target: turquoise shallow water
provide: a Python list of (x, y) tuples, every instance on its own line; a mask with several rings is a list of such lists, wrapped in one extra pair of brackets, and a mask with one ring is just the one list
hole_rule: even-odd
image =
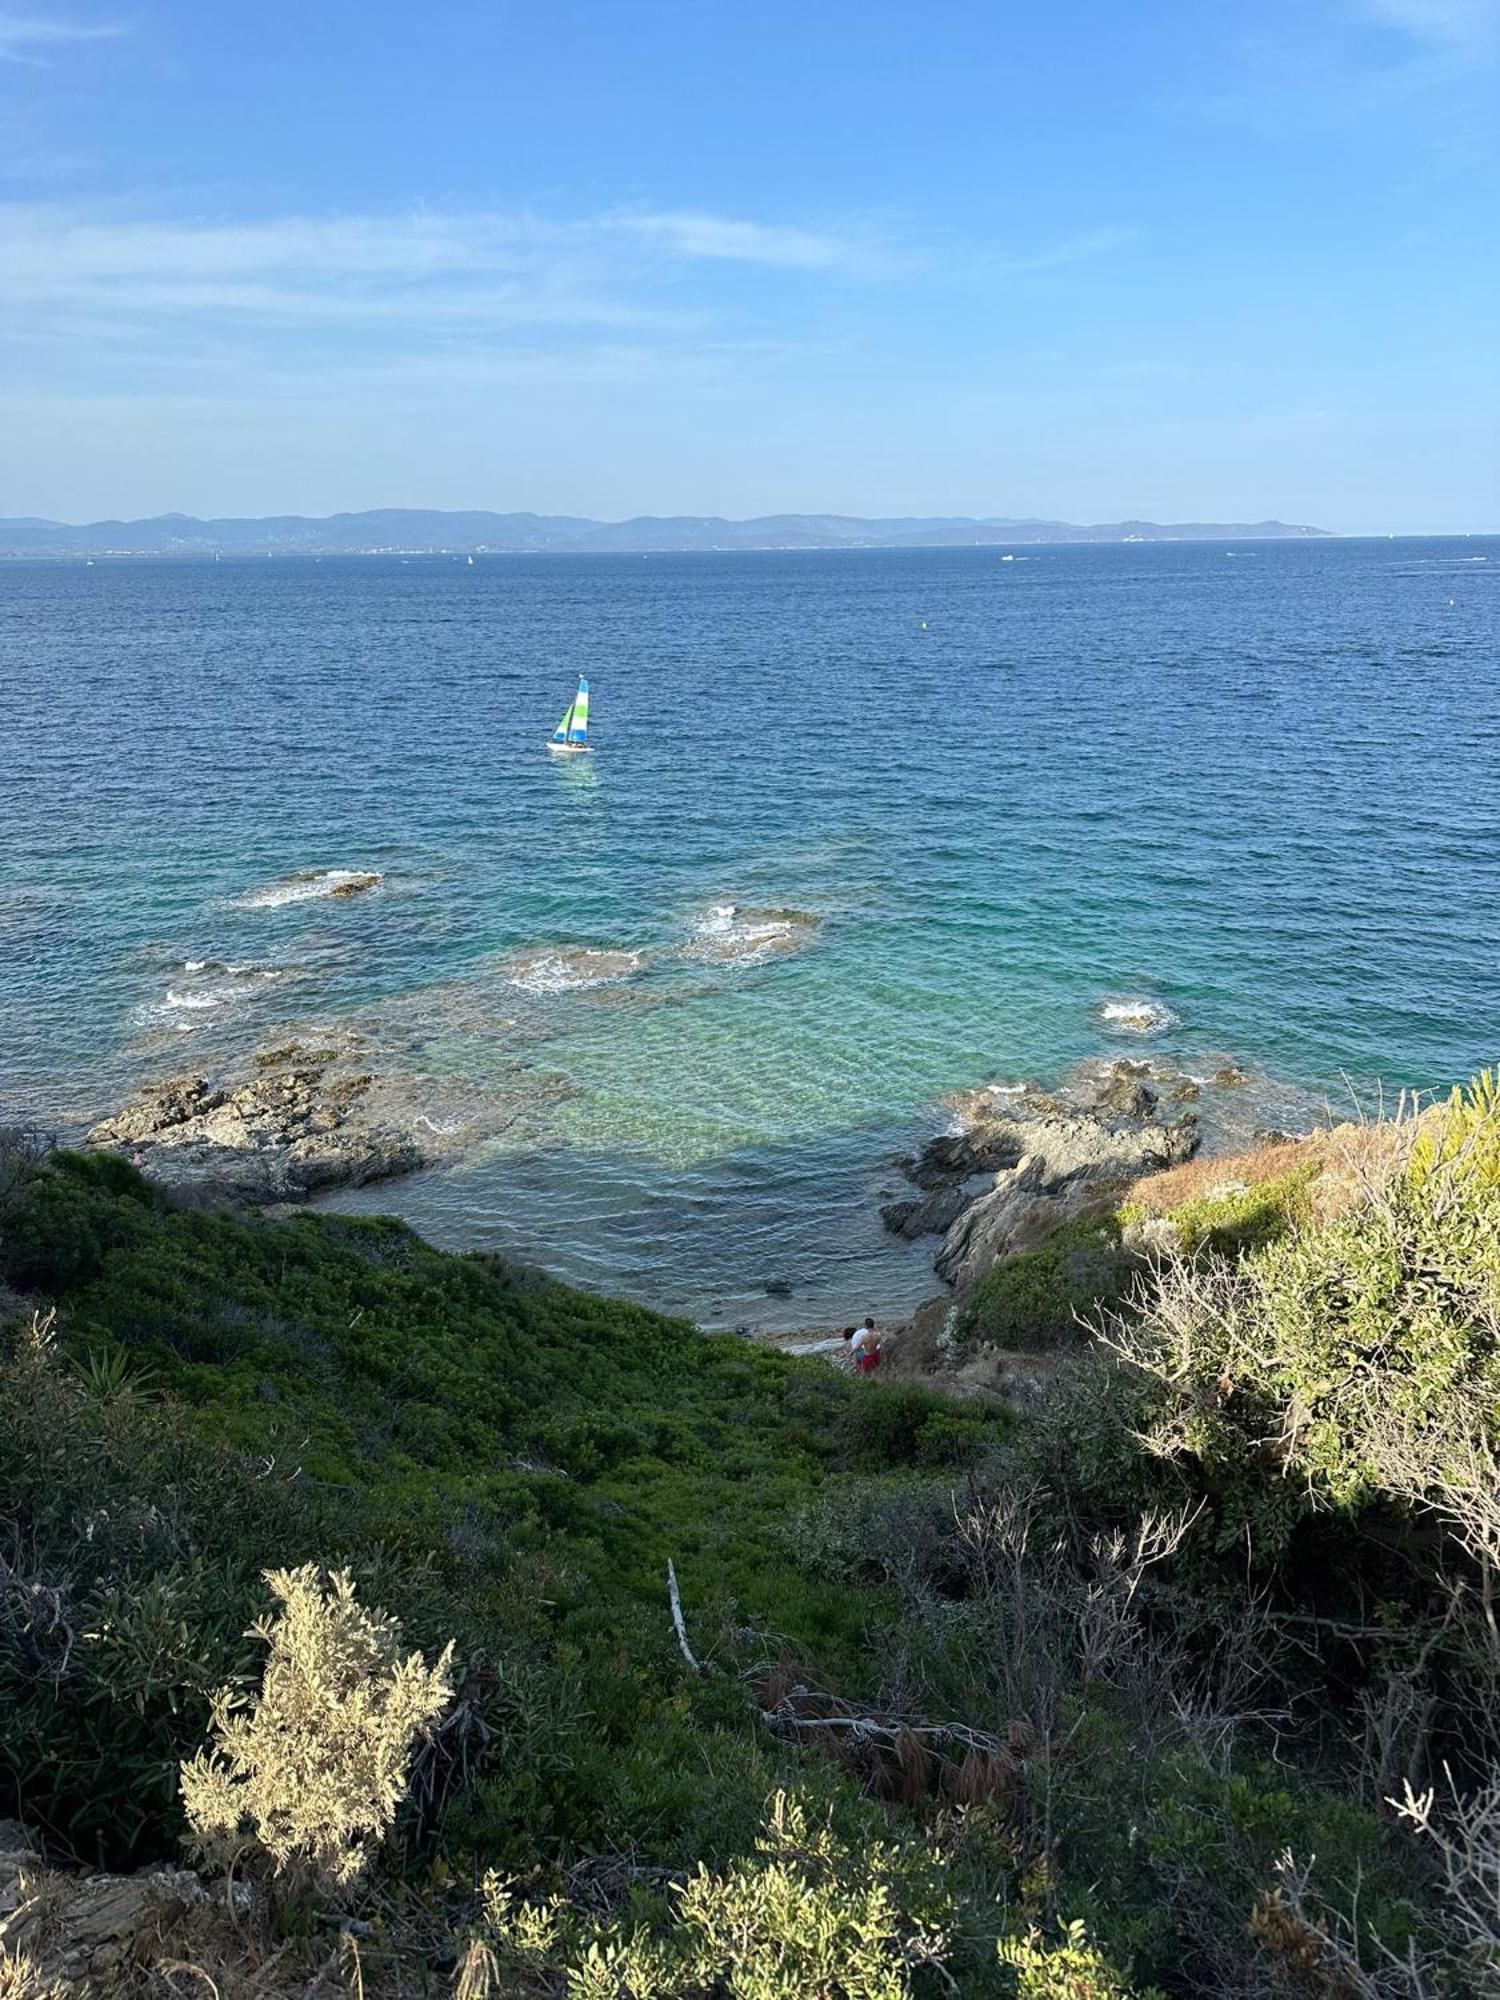
[[(943, 1092), (1139, 1049), (1099, 1015), (1109, 998), (1146, 997), (1176, 1016), (1149, 1052), (1190, 1065), (1227, 1054), (1310, 1096), (1449, 1082), (1500, 1052), (1500, 541), (1217, 545), (830, 554), (21, 565), (0, 567), (0, 1108), (69, 1128), (136, 1079), (251, 1046), (283, 1023), (353, 1018), (456, 1085), (546, 1073), (573, 1092), (459, 1163), (346, 1201), (400, 1211), (441, 1241), (519, 1249), (572, 1276), (713, 1318), (766, 1317), (765, 1278), (797, 1286), (781, 1318), (892, 1309), (930, 1291), (929, 1251), (888, 1241), (873, 1213), (894, 1149), (939, 1117)], [(709, 912), (726, 904), (802, 911), (818, 920), (795, 955), (727, 965), (694, 955)], [(553, 944), (639, 949), (645, 969), (625, 983), (562, 993), (514, 986), (510, 955)], [(558, 764), (541, 747), (580, 670), (592, 677), (596, 754)], [(349, 901), (281, 900), (280, 879), (302, 869), (378, 869), (383, 886)]]

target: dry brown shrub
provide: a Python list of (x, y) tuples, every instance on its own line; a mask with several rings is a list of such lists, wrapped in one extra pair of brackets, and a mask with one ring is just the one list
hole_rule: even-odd
[(1177, 1166), (1143, 1176), (1131, 1185), (1124, 1199), (1147, 1209), (1150, 1214), (1164, 1214), (1186, 1202), (1202, 1198), (1227, 1183), (1241, 1182), (1247, 1185), (1278, 1178), (1308, 1166), (1325, 1167), (1328, 1135), (1320, 1134), (1312, 1138), (1262, 1146), (1234, 1154), (1197, 1157)]
[(61, 1984), (46, 1977), (32, 1959), (23, 1954), (12, 1954), (0, 1943), (0, 2000), (68, 2000), (68, 1989)]

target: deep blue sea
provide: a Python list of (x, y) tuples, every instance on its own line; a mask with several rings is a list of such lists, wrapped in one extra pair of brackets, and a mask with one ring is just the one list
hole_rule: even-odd
[[(945, 1092), (1129, 1054), (1201, 1070), (1227, 1057), (1251, 1068), (1254, 1115), (1293, 1122), (1320, 1099), (1447, 1083), (1500, 1056), (1500, 541), (1477, 539), (1054, 547), (910, 552), (11, 564), (0, 567), (0, 1112), (72, 1129), (139, 1080), (243, 1054), (291, 1024), (349, 1021), (448, 1088), (567, 1088), (452, 1165), (342, 1202), (404, 1213), (439, 1243), (517, 1250), (573, 1278), (718, 1321), (888, 1313), (932, 1291), (931, 1248), (887, 1239), (874, 1212), (898, 1147), (942, 1122)], [(543, 748), (581, 670), (592, 682), (595, 753), (561, 762)], [(377, 890), (331, 900), (325, 870), (379, 871)], [(1158, 1032), (1132, 1038), (1110, 1003), (1150, 1002)], [(574, 946), (641, 954), (625, 961), (558, 957)], [(768, 1277), (796, 1288), (771, 1312)]]

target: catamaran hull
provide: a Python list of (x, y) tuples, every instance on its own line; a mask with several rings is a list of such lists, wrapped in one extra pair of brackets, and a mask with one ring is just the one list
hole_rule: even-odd
[(547, 747), (550, 754), (562, 756), (589, 754), (593, 747), (588, 744), (565, 744), (549, 743)]

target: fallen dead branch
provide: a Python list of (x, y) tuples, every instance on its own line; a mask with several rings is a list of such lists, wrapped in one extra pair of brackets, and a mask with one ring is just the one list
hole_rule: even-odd
[(706, 1671), (692, 1652), (686, 1632), (677, 1577), (673, 1560), (668, 1558), (667, 1571), (671, 1615), (679, 1647), (687, 1664), (697, 1674), (701, 1675)]

